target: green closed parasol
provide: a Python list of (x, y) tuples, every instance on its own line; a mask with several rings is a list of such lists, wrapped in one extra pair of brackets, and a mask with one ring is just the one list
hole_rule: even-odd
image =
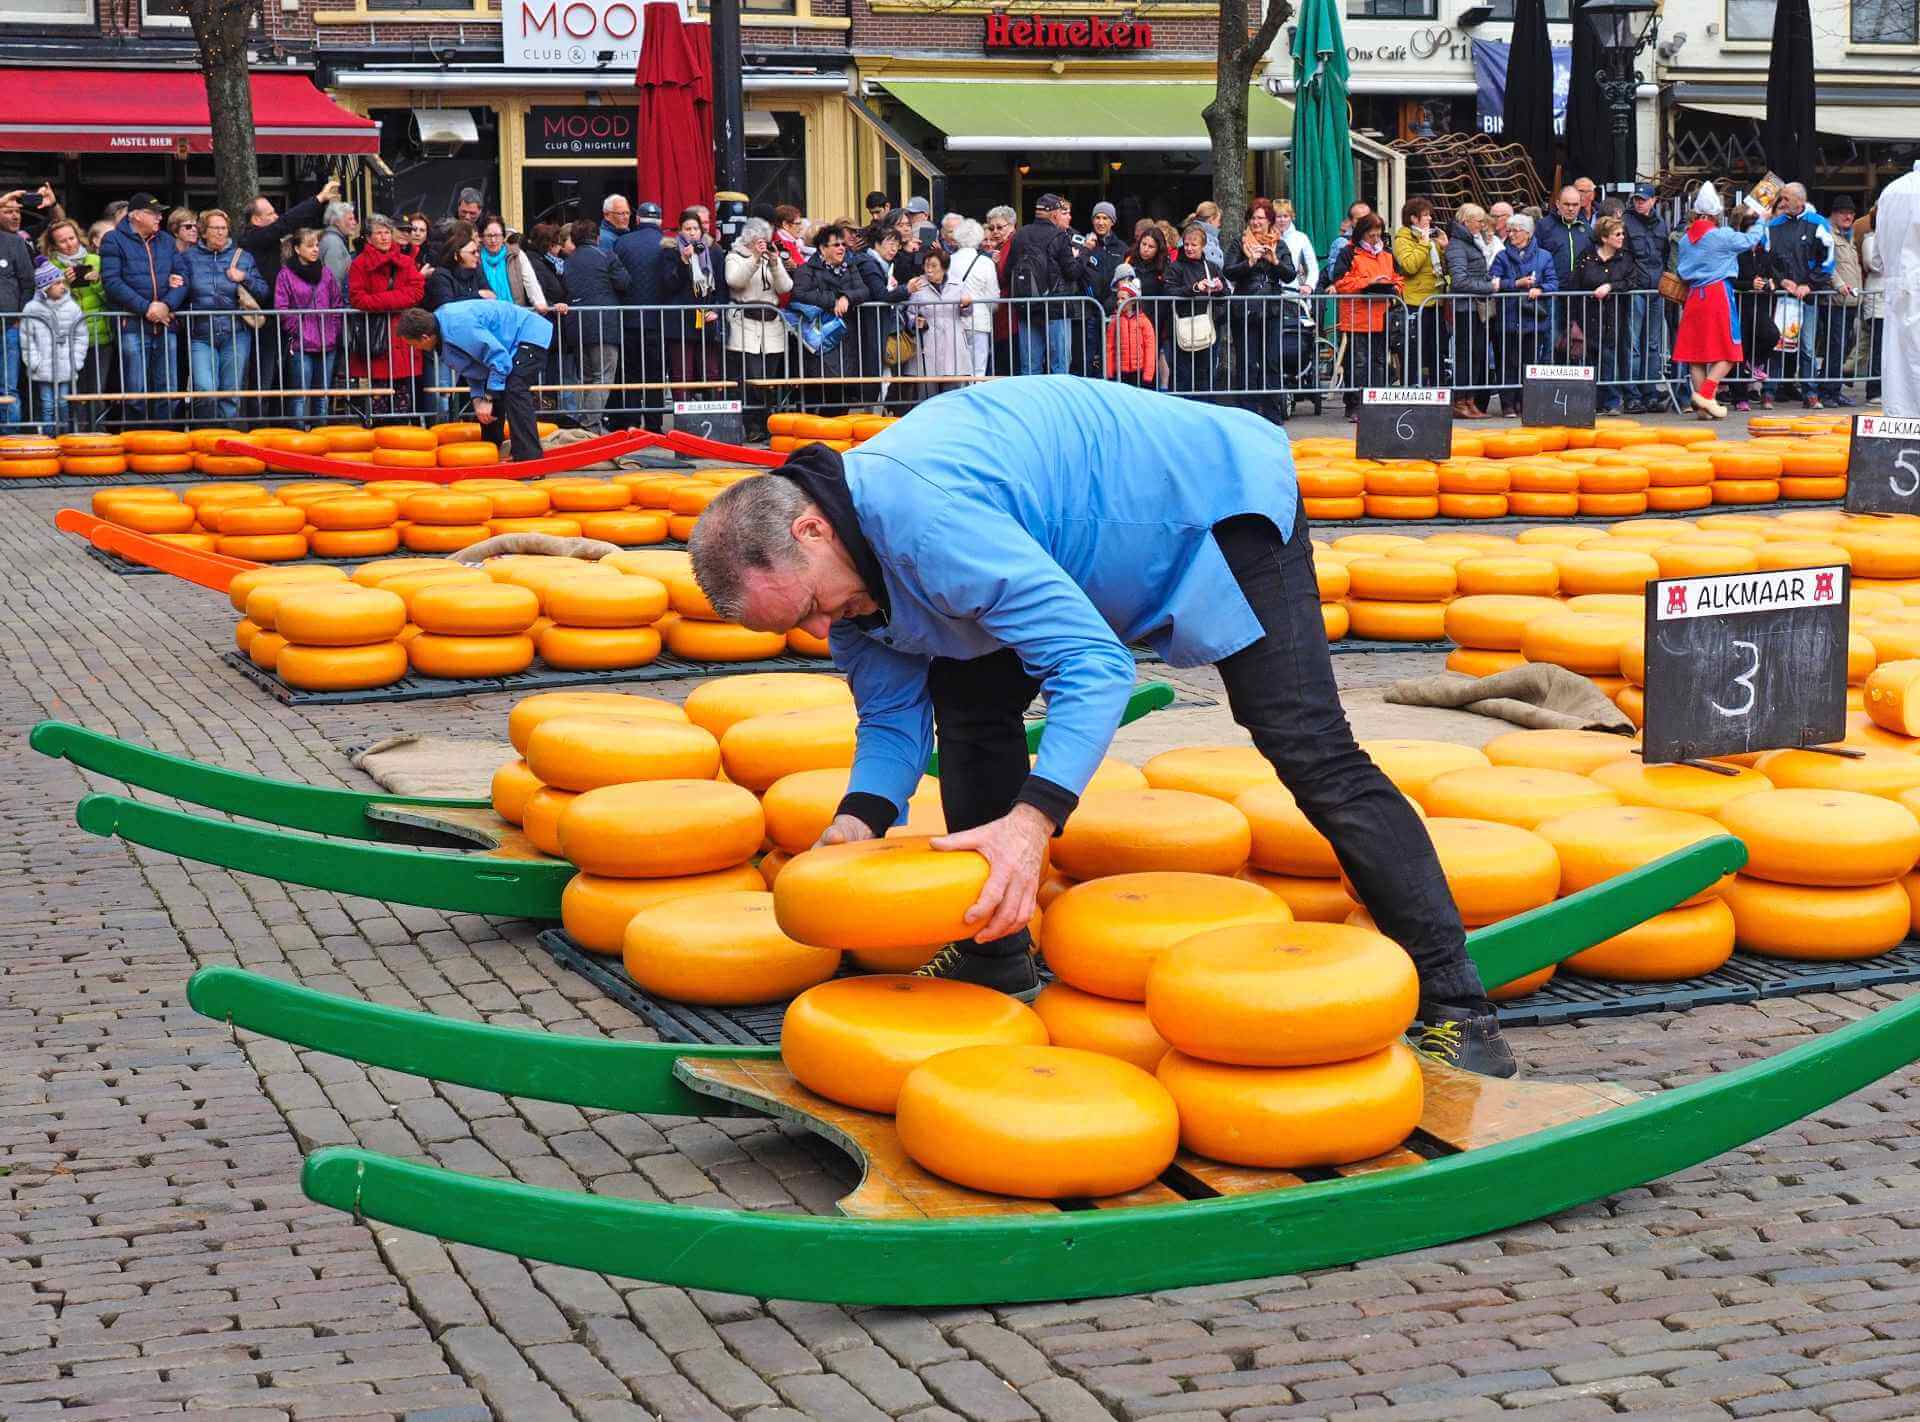
[(1291, 191), (1297, 225), (1306, 233), (1322, 263), (1354, 197), (1354, 170), (1349, 128), (1349, 69), (1338, 0), (1302, 0), (1291, 45), (1295, 87), (1291, 158)]

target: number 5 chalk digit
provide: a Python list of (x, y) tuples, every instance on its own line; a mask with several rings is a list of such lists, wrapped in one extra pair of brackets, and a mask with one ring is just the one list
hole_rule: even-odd
[(1914, 477), (1913, 482), (1904, 489), (1896, 476), (1890, 476), (1889, 483), (1891, 491), (1898, 497), (1909, 498), (1920, 492), (1920, 467), (1911, 462), (1916, 454), (1913, 450), (1903, 449), (1897, 454), (1895, 462), (1899, 469)]
[(1744, 717), (1751, 711), (1757, 699), (1757, 692), (1752, 680), (1759, 670), (1760, 656), (1757, 644), (1749, 641), (1735, 640), (1732, 645), (1746, 650), (1752, 656), (1752, 664), (1746, 672), (1734, 679), (1734, 684), (1746, 688), (1747, 698), (1744, 704), (1736, 708), (1725, 707), (1716, 702), (1709, 702), (1715, 711), (1726, 717)]

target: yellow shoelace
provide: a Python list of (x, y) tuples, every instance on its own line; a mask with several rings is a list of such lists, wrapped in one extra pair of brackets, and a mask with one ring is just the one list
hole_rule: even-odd
[(1457, 1056), (1461, 1046), (1461, 1024), (1455, 1020), (1448, 1020), (1422, 1026), (1412, 1043), (1415, 1049), (1424, 1053), (1447, 1059)]

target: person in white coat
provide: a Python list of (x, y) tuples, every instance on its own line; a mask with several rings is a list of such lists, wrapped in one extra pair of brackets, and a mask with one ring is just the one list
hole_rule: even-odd
[(50, 433), (67, 428), (67, 398), (85, 365), (92, 344), (85, 313), (68, 288), (64, 272), (43, 257), (35, 268), (36, 293), (21, 313), (20, 323), (24, 364), (34, 397), (35, 417)]
[(730, 297), (725, 320), (725, 350), (736, 358), (747, 384), (749, 408), (757, 421), (764, 416), (769, 389), (754, 383), (786, 374), (785, 358), (788, 350), (788, 327), (781, 318), (778, 302), (792, 289), (793, 278), (785, 262), (776, 254), (773, 227), (762, 218), (748, 218), (724, 259), (724, 274)]
[(1883, 333), (1882, 406), (1888, 416), (1920, 417), (1920, 163), (1913, 170), (1891, 183), (1882, 191), (1875, 213), (1876, 256), (1883, 273)]
[(992, 337), (994, 311), (1000, 295), (999, 276), (994, 257), (980, 248), (986, 234), (981, 223), (965, 218), (955, 228), (956, 249), (953, 254), (949, 274), (950, 280), (964, 287), (972, 299), (968, 312), (967, 337), (970, 355), (968, 373), (977, 376), (991, 375)]
[(928, 380), (921, 388), (922, 398), (928, 398), (954, 386), (935, 382), (932, 377), (963, 377), (971, 373), (970, 309), (974, 301), (968, 288), (948, 275), (946, 254), (936, 247), (926, 250), (920, 280), (914, 284), (907, 309), (916, 331), (918, 350), (913, 373)]

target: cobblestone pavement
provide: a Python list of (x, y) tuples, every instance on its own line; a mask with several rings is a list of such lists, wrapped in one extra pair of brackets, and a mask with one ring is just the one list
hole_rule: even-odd
[[(1495, 1236), (1343, 1270), (1087, 1303), (915, 1312), (753, 1302), (537, 1265), (377, 1227), (305, 1203), (296, 1186), (301, 1152), (339, 1142), (554, 1188), (753, 1209), (826, 1211), (851, 1176), (834, 1151), (765, 1124), (597, 1115), (431, 1083), (229, 1033), (186, 1008), (182, 984), (195, 966), (230, 962), (324, 990), (464, 1018), (568, 1033), (644, 1037), (634, 1020), (555, 968), (533, 943), (534, 926), (384, 905), (228, 873), (82, 835), (70, 817), (87, 777), (26, 751), (24, 728), (51, 715), (231, 767), (316, 783), (362, 785), (343, 749), (402, 728), (500, 735), (505, 698), (295, 711), (273, 705), (217, 662), (234, 617), (219, 596), (166, 577), (116, 578), (49, 527), (52, 510), (86, 492), (0, 488), (0, 721), (10, 730), (0, 788), (0, 1201), (0, 1419), (126, 1417), (218, 1409), (236, 1417), (703, 1419), (1262, 1419), (1299, 1416), (1462, 1418), (1523, 1407), (1566, 1421), (1611, 1415), (1863, 1419), (1920, 1416), (1920, 1106), (1908, 1071), (1758, 1144), (1642, 1190)], [(1515, 1033), (1515, 1046), (1534, 1073), (1609, 1077), (1654, 1090), (1762, 1056), (1881, 1005), (1866, 992)], [(1348, 678), (1378, 684), (1377, 658), (1342, 658)]]

